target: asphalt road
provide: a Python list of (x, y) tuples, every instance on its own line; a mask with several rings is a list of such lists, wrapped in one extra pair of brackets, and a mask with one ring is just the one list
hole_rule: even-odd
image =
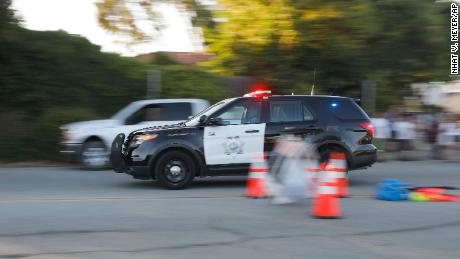
[(267, 200), (255, 200), (243, 198), (245, 185), (244, 178), (220, 177), (200, 180), (187, 190), (175, 191), (163, 190), (152, 182), (135, 180), (126, 175), (103, 171), (94, 172), (62, 167), (38, 168), (0, 168), (0, 258), (232, 258), (413, 258), (460, 258), (460, 203), (385, 202), (373, 199), (376, 184), (386, 177), (398, 178), (421, 186), (432, 185), (460, 186), (460, 164), (431, 161), (417, 162), (391, 162), (381, 163), (368, 170), (351, 172), (351, 197), (340, 200), (344, 218), (335, 220), (312, 219), (308, 213), (311, 201), (293, 205), (273, 205)]

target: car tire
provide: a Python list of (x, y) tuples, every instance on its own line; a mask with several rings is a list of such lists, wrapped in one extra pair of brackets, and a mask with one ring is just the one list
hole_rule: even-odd
[(154, 167), (155, 177), (159, 184), (163, 187), (168, 189), (175, 190), (183, 189), (190, 185), (194, 178), (196, 174), (197, 167), (191, 156), (184, 152), (177, 150), (169, 151), (161, 155), (156, 162)]
[(92, 141), (88, 141), (84, 143), (81, 152), (80, 158), (81, 163), (85, 169), (90, 170), (101, 170), (107, 168), (109, 164), (109, 155), (106, 147), (103, 142), (94, 140)]

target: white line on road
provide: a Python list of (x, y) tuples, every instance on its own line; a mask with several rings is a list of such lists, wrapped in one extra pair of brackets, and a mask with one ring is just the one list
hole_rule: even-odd
[[(153, 201), (176, 200), (204, 200), (208, 199), (213, 200), (231, 200), (246, 199), (246, 197), (239, 195), (233, 196), (174, 196), (152, 197), (141, 196), (125, 197), (97, 197), (57, 198), (22, 198), (8, 199), (6, 198), (0, 199), (0, 203), (4, 203), (37, 202), (41, 203), (46, 202), (82, 202), (115, 201)], [(374, 197), (371, 195), (353, 195), (346, 198), (369, 198)]]

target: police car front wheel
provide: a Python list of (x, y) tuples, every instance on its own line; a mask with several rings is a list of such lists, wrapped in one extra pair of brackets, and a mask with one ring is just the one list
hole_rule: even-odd
[(196, 165), (191, 157), (186, 153), (182, 151), (176, 150), (172, 150), (174, 151), (169, 151), (159, 157), (154, 167), (155, 177), (160, 185), (168, 189), (182, 189), (188, 186), (192, 182), (194, 177), (196, 173)]

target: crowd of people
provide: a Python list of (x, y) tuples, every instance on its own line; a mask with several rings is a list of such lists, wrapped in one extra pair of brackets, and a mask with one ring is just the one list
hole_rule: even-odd
[(389, 110), (389, 112), (377, 114), (371, 119), (375, 130), (374, 143), (377, 147), (382, 160), (391, 159), (411, 160), (432, 159), (440, 159), (454, 161), (460, 161), (460, 123), (456, 114), (444, 113), (439, 113), (435, 114), (427, 113), (411, 113)]

